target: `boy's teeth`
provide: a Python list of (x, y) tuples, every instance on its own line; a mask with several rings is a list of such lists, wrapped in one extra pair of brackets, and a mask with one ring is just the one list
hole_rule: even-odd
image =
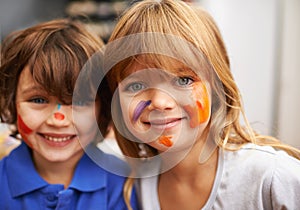
[(59, 138), (57, 137), (45, 136), (46, 139), (52, 141), (57, 142), (61, 142), (69, 140), (71, 137), (71, 136)]

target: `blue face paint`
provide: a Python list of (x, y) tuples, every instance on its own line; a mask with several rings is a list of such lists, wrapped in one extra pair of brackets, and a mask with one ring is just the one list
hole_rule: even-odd
[[(64, 114), (63, 114), (59, 112), (55, 112), (54, 114), (54, 118), (58, 120), (63, 120), (65, 118)], [(57, 107), (57, 111), (59, 111), (61, 107), (61, 104), (58, 104)]]
[(137, 106), (135, 110), (134, 111), (133, 117), (133, 121), (137, 121), (137, 120), (145, 108), (151, 104), (151, 100), (147, 100), (149, 101), (140, 101)]

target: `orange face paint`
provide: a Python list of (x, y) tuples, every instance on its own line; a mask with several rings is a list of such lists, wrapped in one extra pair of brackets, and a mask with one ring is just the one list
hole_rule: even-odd
[(185, 111), (186, 111), (191, 118), (190, 123), (190, 127), (193, 128), (197, 127), (199, 125), (207, 120), (209, 116), (209, 111), (210, 109), (209, 104), (209, 100), (207, 90), (205, 85), (201, 82), (196, 82), (198, 83), (194, 83), (192, 97), (195, 101), (197, 105), (188, 105), (184, 106)]
[(61, 113), (57, 112), (54, 113), (54, 118), (58, 120), (64, 120), (65, 116)]
[(159, 137), (158, 141), (159, 143), (164, 145), (165, 146), (170, 147), (174, 144), (173, 143), (171, 140), (172, 137), (170, 136), (163, 136)]

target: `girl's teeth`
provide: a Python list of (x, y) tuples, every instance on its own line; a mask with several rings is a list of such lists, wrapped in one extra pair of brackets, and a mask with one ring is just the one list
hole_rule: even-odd
[(71, 137), (71, 136), (59, 138), (57, 137), (45, 136), (46, 139), (52, 141), (57, 142), (61, 142), (69, 140)]

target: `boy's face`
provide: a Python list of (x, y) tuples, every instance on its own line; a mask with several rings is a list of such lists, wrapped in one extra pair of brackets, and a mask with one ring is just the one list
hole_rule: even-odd
[[(129, 66), (131, 74), (126, 77), (119, 85), (118, 89), (121, 108), (125, 123), (129, 131), (137, 138), (162, 152), (170, 149), (170, 151), (180, 151), (184, 149), (189, 149), (201, 135), (206, 127), (210, 118), (210, 95), (207, 88), (207, 84), (199, 79), (189, 75), (183, 76), (177, 76), (160, 69), (146, 67), (138, 63)], [(178, 64), (179, 71), (184, 71), (185, 66)]]
[[(34, 160), (41, 159), (51, 162), (62, 162), (72, 160), (76, 161), (82, 156), (84, 147), (94, 139), (98, 130), (97, 123), (95, 123), (95, 118), (99, 116), (100, 105), (99, 100), (93, 101), (80, 101), (76, 104), (72, 105), (62, 105), (56, 96), (51, 96), (38, 84), (34, 81), (28, 67), (25, 67), (21, 74), (19, 79), (16, 97), (16, 103), (18, 118), (17, 124), (18, 130), (24, 141), (33, 149), (33, 156)], [(72, 117), (75, 113), (76, 118)]]

